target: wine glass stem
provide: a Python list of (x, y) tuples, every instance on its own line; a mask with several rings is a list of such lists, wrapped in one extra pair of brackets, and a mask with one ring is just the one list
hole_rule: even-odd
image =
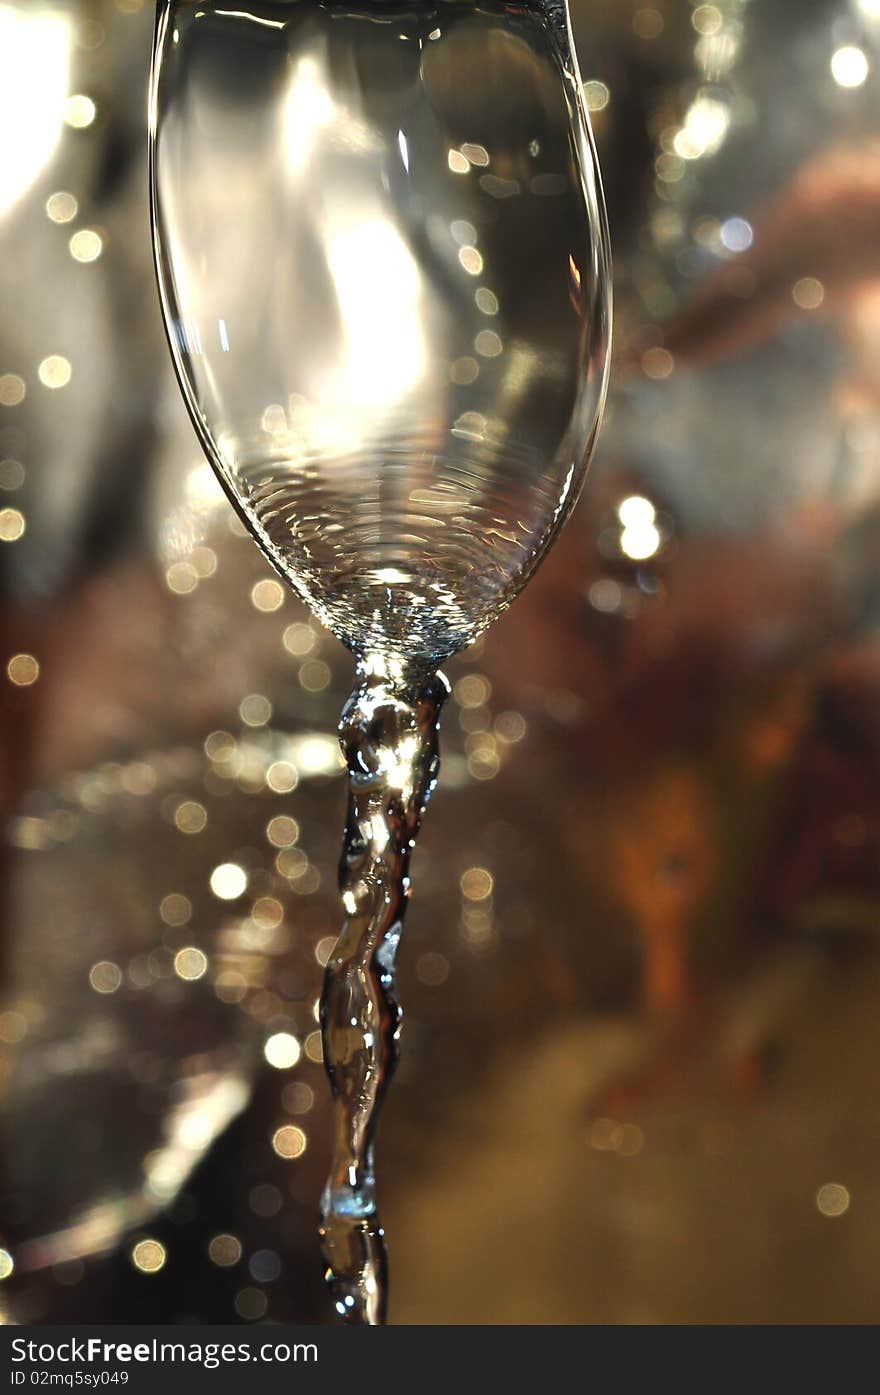
[(349, 1323), (376, 1325), (385, 1321), (387, 1280), (383, 1235), (376, 1212), (373, 1146), (377, 1116), (398, 1058), (401, 1012), (395, 992), (395, 961), (410, 889), (409, 862), (424, 811), (439, 772), (438, 735), (440, 710), (450, 688), (439, 673), (389, 677), (389, 665), (373, 658), (359, 662), (356, 686), (343, 711), (339, 735), (349, 774), (349, 800), (339, 879), (346, 920), (326, 968), (321, 1008), (324, 1060), (333, 1096), (332, 1166), (322, 1198), (321, 1233), (328, 1281), (338, 1314)]

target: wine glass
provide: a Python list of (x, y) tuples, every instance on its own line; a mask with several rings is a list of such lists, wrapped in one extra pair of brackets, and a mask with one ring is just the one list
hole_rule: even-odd
[(373, 1143), (376, 1116), (396, 1060), (400, 1020), (393, 971), (410, 885), (409, 858), (438, 772), (437, 724), (448, 686), (437, 666), (476, 638), (510, 603), (548, 550), (574, 505), (595, 441), (605, 396), (610, 342), (609, 250), (603, 196), (563, 0), (240, 0), (159, 0), (151, 90), (151, 184), (153, 239), (163, 313), (176, 372), (197, 434), (234, 507), (275, 568), (356, 657), (356, 681), (339, 726), (351, 787), (339, 878), (346, 919), (326, 971), (322, 1003), (324, 1057), (334, 1099), (332, 1165), (322, 1201), (322, 1240), (335, 1307), (345, 1321), (372, 1325), (384, 1321), (387, 1265), (375, 1198)]

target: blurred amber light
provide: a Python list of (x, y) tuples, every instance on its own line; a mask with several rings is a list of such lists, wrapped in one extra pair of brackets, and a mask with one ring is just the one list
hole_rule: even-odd
[(135, 1244), (131, 1252), (131, 1259), (134, 1267), (143, 1273), (148, 1274), (156, 1273), (164, 1267), (167, 1256), (165, 1248), (161, 1243), (153, 1239), (145, 1239)]
[(7, 664), (7, 675), (11, 683), (20, 687), (27, 687), (33, 685), (39, 677), (40, 671), (39, 663), (33, 655), (25, 653), (20, 653), (12, 657)]
[(294, 1159), (304, 1154), (307, 1144), (307, 1137), (304, 1131), (296, 1125), (283, 1125), (274, 1132), (272, 1139), (272, 1146), (275, 1153), (285, 1159)]
[(208, 1251), (211, 1261), (219, 1267), (231, 1267), (238, 1263), (242, 1255), (242, 1245), (236, 1236), (226, 1233), (221, 1233), (213, 1237), (209, 1244)]

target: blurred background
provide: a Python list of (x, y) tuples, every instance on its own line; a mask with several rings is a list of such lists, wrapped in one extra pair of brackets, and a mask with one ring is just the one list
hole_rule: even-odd
[[(380, 1129), (381, 1198), (392, 1263), (391, 1320), (401, 1323), (875, 1322), (880, 1316), (880, 805), (880, 0), (573, 0), (574, 28), (606, 184), (616, 257), (616, 348), (609, 416), (583, 500), (548, 564), (491, 634), (451, 665), (442, 781), (422, 834), (401, 974), (405, 1056)], [(0, 1298), (6, 1322), (329, 1321), (315, 1229), (329, 1121), (314, 1003), (338, 920), (334, 878), (344, 798), (334, 727), (351, 679), (351, 659), (277, 583), (213, 482), (174, 386), (153, 283), (146, 194), (145, 96), (154, 12), (148, 0), (4, 0), (0, 5), (0, 796), (2, 800)]]

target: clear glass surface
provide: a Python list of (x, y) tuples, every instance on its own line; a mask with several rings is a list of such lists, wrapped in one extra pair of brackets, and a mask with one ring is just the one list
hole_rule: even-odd
[(203, 0), (182, 0), (160, 7), (152, 109), (154, 234), (166, 321), (179, 378), (204, 447), (245, 520), (275, 564), (327, 625), (351, 648), (432, 666), (473, 639), (507, 605), (545, 551), (577, 497), (598, 424), (605, 388), (610, 322), (607, 236), (594, 155), (562, 7), (454, 0), (414, 5), (257, 0), (237, 9)]
[(439, 769), (438, 718), (449, 688), (436, 665), (475, 638), (506, 606), (544, 554), (576, 499), (602, 414), (609, 350), (608, 248), (598, 178), (564, 8), (456, 0), (410, 5), (258, 0), (242, 10), (180, 0), (159, 7), (152, 94), (152, 196), (156, 262), (171, 349), (193, 421), (227, 491), (268, 556), (319, 616), (358, 656), (357, 680), (339, 729), (349, 775), (349, 801), (339, 878), (346, 919), (327, 965), (321, 1007), (323, 1054), (334, 1100), (332, 1157), (321, 1206), (325, 1271), (338, 1315), (347, 1322), (381, 1324), (387, 1309), (387, 1265), (376, 1199), (373, 1134), (396, 1062), (401, 1025), (394, 970), (410, 888), (410, 857)]

